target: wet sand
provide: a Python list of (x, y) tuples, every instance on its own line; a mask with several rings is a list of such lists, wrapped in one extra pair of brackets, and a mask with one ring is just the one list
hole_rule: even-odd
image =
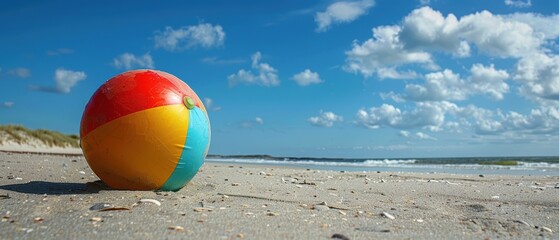
[(364, 239), (481, 239), (511, 238), (516, 239), (559, 238), (559, 176), (458, 175), (446, 174), (371, 172), (342, 172), (310, 170), (294, 168), (215, 164), (205, 164), (195, 178), (179, 192), (121, 191), (107, 189), (92, 172), (82, 156), (59, 156), (0, 152), (0, 239), (243, 239)]

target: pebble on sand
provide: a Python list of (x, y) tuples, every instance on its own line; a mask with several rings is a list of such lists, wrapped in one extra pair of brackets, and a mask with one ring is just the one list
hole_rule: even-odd
[(337, 233), (335, 234), (334, 234), (330, 237), (333, 239), (348, 240), (350, 240), (350, 238), (342, 234)]
[(329, 209), (331, 208), (326, 205), (315, 205), (311, 208), (318, 211), (322, 211), (331, 210)]
[(267, 212), (267, 214), (265, 215), (272, 216), (278, 216), (279, 214), (280, 213), (272, 212)]
[(88, 221), (95, 222), (93, 223), (98, 222), (99, 222), (103, 220), (101, 217), (93, 217)]
[(108, 203), (97, 203), (93, 205), (89, 208), (89, 210), (94, 211), (101, 210), (114, 207), (112, 204)]
[(168, 228), (169, 230), (173, 230), (182, 232), (185, 231), (184, 227), (180, 226), (169, 226)]

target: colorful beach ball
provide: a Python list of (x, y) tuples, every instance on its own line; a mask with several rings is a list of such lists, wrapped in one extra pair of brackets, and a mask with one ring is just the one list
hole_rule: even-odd
[(169, 73), (153, 70), (133, 70), (118, 75), (105, 82), (93, 95), (86, 106), (81, 120), (80, 137), (82, 150), (89, 165), (93, 171), (101, 180), (114, 189), (177, 191), (193, 178), (203, 163), (209, 147), (210, 139), (210, 125), (207, 112), (201, 100), (187, 84)]

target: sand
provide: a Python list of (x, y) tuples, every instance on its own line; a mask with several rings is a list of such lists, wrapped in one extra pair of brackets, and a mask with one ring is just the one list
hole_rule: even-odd
[(25, 144), (21, 144), (11, 140), (8, 140), (5, 135), (0, 134), (0, 151), (17, 152), (43, 153), (62, 154), (81, 154), (82, 152), (81, 148), (69, 147), (48, 146), (44, 143), (39, 140), (35, 139), (27, 139)]
[[(518, 176), (433, 174), (376, 172), (338, 172), (279, 167), (217, 164), (205, 164), (195, 178), (179, 192), (119, 191), (106, 188), (91, 171), (82, 156), (61, 156), (29, 154), (0, 153), (0, 239), (243, 239), (418, 239), (481, 239), (510, 238), (514, 239), (559, 238), (559, 176)], [(99, 208), (104, 202), (110, 207), (108, 211), (90, 210), (90, 208)]]

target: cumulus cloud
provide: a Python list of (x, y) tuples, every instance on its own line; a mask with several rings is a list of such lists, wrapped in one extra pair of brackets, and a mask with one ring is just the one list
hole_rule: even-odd
[(86, 79), (87, 76), (84, 72), (78, 71), (67, 70), (60, 68), (55, 71), (55, 76), (56, 90), (57, 90), (62, 93), (68, 93), (70, 92), (72, 87), (74, 87), (77, 83), (78, 82)]
[(112, 64), (115, 68), (120, 69), (125, 69), (127, 70), (135, 68), (154, 68), (154, 62), (150, 54), (148, 53), (145, 54), (141, 56), (136, 56), (133, 54), (129, 53), (125, 53), (113, 59), (113, 63)]
[(445, 17), (442, 13), (426, 6), (414, 10), (398, 25), (380, 26), (373, 28), (373, 36), (362, 43), (354, 41), (352, 48), (346, 52), (346, 62), (344, 69), (351, 72), (359, 73), (366, 77), (376, 74), (380, 78), (396, 78), (400, 79), (415, 78), (419, 75), (411, 70), (401, 70), (404, 65), (418, 65), (428, 70), (437, 70), (438, 66), (433, 59), (433, 52), (446, 53), (458, 58), (470, 57), (474, 54), (483, 54), (491, 57), (508, 58), (523, 58), (537, 52), (543, 51), (542, 46), (548, 39), (553, 39), (559, 35), (559, 31), (555, 26), (559, 17), (555, 15), (547, 17), (531, 14), (495, 15), (488, 11), (482, 11), (457, 18), (454, 14), (449, 14)]
[(416, 104), (415, 108), (411, 110), (403, 110), (397, 107), (386, 104), (368, 109), (360, 109), (357, 113), (357, 119), (356, 123), (361, 126), (372, 129), (387, 127), (400, 130), (399, 135), (405, 137), (410, 137), (414, 136), (418, 138), (428, 139), (430, 135), (422, 134), (412, 135), (408, 129), (424, 129), (430, 131), (470, 132), (479, 136), (491, 136), (500, 137), (503, 139), (513, 138), (521, 139), (527, 136), (537, 136), (543, 134), (549, 134), (551, 135), (559, 133), (559, 108), (551, 106), (540, 106), (530, 111), (526, 114), (522, 114), (514, 111), (491, 110), (471, 105), (461, 107), (449, 102), (422, 102)]
[(465, 57), (470, 55), (470, 44), (477, 45), (478, 51), (492, 56), (503, 57), (520, 57), (532, 52), (538, 48), (541, 43), (541, 39), (534, 34), (533, 30), (529, 25), (522, 22), (514, 21), (499, 15), (494, 15), (488, 11), (484, 11), (466, 15), (459, 19), (453, 14), (449, 14), (446, 18), (438, 11), (433, 10), (429, 7), (423, 7), (413, 11), (411, 14), (405, 17), (401, 34), (402, 41), (410, 48), (427, 48), (447, 52), (460, 57)]
[(6, 102), (2, 102), (0, 105), (0, 107), (5, 108), (9, 108), (13, 107), (15, 103), (11, 101), (4, 101)]
[(12, 69), (8, 71), (8, 74), (15, 76), (19, 78), (27, 78), (31, 76), (31, 71), (29, 69), (21, 67), (13, 69)]
[(459, 37), (459, 22), (455, 15), (449, 14), (446, 18), (439, 12), (434, 10), (429, 7), (423, 7), (413, 11), (407, 16), (404, 19), (401, 30), (397, 35), (403, 42), (408, 49), (426, 49), (446, 51), (450, 52), (457, 56), (464, 57), (470, 55), (470, 48), (468, 44)]
[(436, 69), (432, 56), (428, 53), (420, 50), (415, 50), (409, 51), (404, 48), (404, 44), (400, 41), (398, 35), (402, 29), (398, 26), (381, 26), (373, 29), (373, 38), (369, 39), (363, 43), (354, 42), (351, 50), (346, 52), (347, 57), (344, 69), (348, 71), (363, 74), (366, 78), (376, 74), (381, 78), (413, 78), (418, 75), (412, 71), (401, 73), (396, 70), (396, 67), (406, 64), (422, 64), (431, 68)]
[(215, 106), (213, 99), (209, 98), (205, 97), (207, 98), (204, 98), (204, 105), (206, 109), (213, 111), (218, 111), (222, 109), (222, 107), (220, 106)]
[(332, 112), (325, 112), (321, 111), (320, 115), (318, 116), (308, 118), (308, 122), (312, 125), (322, 127), (331, 127), (337, 122), (342, 122), (344, 118)]
[(214, 25), (207, 23), (201, 23), (197, 25), (182, 27), (178, 29), (174, 29), (171, 27), (166, 27), (163, 32), (156, 32), (154, 37), (155, 41), (155, 48), (162, 48), (168, 51), (178, 51), (195, 47), (210, 48), (222, 46), (224, 43), (226, 35), (221, 25)]
[(534, 32), (538, 34), (542, 34), (544, 39), (554, 39), (559, 37), (559, 28), (556, 27), (559, 20), (559, 14), (555, 14), (550, 16), (545, 16), (540, 14), (532, 13), (514, 13), (509, 15), (505, 15), (504, 18), (512, 21), (516, 21), (521, 22), (527, 24), (532, 28)]
[(515, 72), (514, 79), (518, 81), (522, 84), (521, 88), (521, 92), (526, 96), (538, 99), (542, 99), (559, 100), (559, 56), (555, 55), (550, 56), (541, 53), (537, 53), (519, 60), (515, 67)]
[(415, 138), (421, 140), (437, 140), (437, 139), (425, 133), (421, 132), (417, 132), (413, 135), (412, 136), (411, 132), (405, 130), (401, 130), (399, 133), (400, 136), (407, 138)]
[(347, 23), (351, 22), (355, 20), (361, 16), (366, 14), (369, 9), (374, 6), (375, 2), (372, 0), (363, 0), (359, 1), (342, 1), (336, 2), (328, 6), (324, 12), (317, 12), (315, 15), (315, 21), (317, 25), (316, 31), (323, 32), (328, 30), (332, 24)]
[(418, 139), (425, 140), (437, 140), (437, 139), (425, 133), (421, 132), (417, 132), (415, 135)]
[(406, 111), (389, 104), (383, 104), (379, 107), (373, 107), (369, 109), (360, 109), (357, 113), (357, 124), (370, 129), (374, 129), (382, 127), (390, 127), (398, 129), (425, 128), (435, 131), (440, 129), (444, 122), (446, 113), (449, 111), (455, 111), (458, 107), (453, 103), (444, 101), (440, 102), (420, 102), (416, 103), (416, 108), (411, 111)]
[(251, 72), (253, 71), (242, 69), (236, 73), (228, 76), (229, 85), (234, 86), (240, 83), (243, 83), (247, 85), (259, 85), (261, 86), (272, 87), (280, 85), (280, 81), (277, 74), (277, 70), (268, 64), (266, 63), (262, 63), (261, 60), (262, 57), (260, 52), (256, 52), (256, 53), (252, 55), (252, 68), (256, 73)]
[(469, 15), (462, 17), (460, 21), (460, 35), (477, 46), (480, 52), (485, 53), (491, 56), (502, 57), (521, 57), (532, 53), (537, 50), (542, 43), (540, 36), (535, 35), (533, 29), (527, 24), (515, 21), (509, 21), (501, 16), (494, 15), (487, 11), (482, 12)]
[[(436, 140), (429, 132), (445, 131), (459, 133), (469, 133), (481, 139), (520, 140), (538, 139), (543, 135), (554, 136), (559, 132), (559, 56), (554, 52), (559, 32), (555, 26), (559, 19), (559, 15), (546, 16), (530, 13), (518, 13), (507, 15), (495, 15), (488, 11), (483, 11), (458, 17), (452, 14), (445, 15), (428, 7), (423, 7), (413, 11), (397, 25), (375, 27), (371, 38), (362, 43), (354, 42), (351, 50), (346, 52), (346, 63), (343, 69), (361, 74), (366, 77), (374, 75), (380, 78), (414, 78), (407, 81), (403, 92), (380, 93), (383, 100), (392, 99), (396, 104), (383, 104), (358, 110), (355, 117), (357, 125), (370, 129), (391, 128), (399, 130), (399, 136), (413, 139)], [(484, 108), (469, 104), (466, 100), (475, 95), (484, 95), (496, 100), (504, 100), (509, 92), (520, 93), (537, 104), (526, 112)], [(487, 58), (488, 62), (476, 63), (459, 71), (449, 69), (439, 70), (433, 56), (442, 56), (443, 53), (456, 59), (483, 56), (474, 61)], [(501, 69), (496, 66), (504, 63), (514, 62), (513, 69)], [(430, 71), (424, 75), (418, 66)], [(491, 64), (495, 58), (506, 60)], [(467, 105), (457, 105), (458, 100)]]
[(510, 77), (508, 73), (504, 70), (499, 70), (495, 69), (494, 65), (492, 64), (487, 67), (480, 64), (474, 64), (470, 70), (471, 75), (468, 80), (470, 91), (474, 93), (478, 93), (487, 94), (493, 98), (497, 100), (501, 100), (504, 98), (504, 94), (509, 91), (509, 85), (505, 81)]
[(318, 84), (324, 82), (320, 78), (319, 74), (308, 69), (305, 69), (304, 71), (294, 75), (292, 78), (298, 85), (303, 86), (307, 86), (313, 84)]
[(409, 131), (401, 130), (399, 133), (400, 136), (405, 137), (406, 137), (406, 138), (410, 136), (410, 132)]
[[(509, 90), (509, 86), (506, 82), (510, 75), (504, 70), (499, 70), (495, 69), (494, 65), (485, 66), (481, 64), (474, 64), (470, 70), (470, 77), (464, 80), (459, 75), (448, 69), (438, 72), (429, 73), (425, 75), (425, 84), (407, 84), (405, 88), (405, 94), (403, 98), (414, 101), (433, 101), (456, 100), (466, 100), (470, 95), (479, 94), (485, 94), (497, 100), (502, 100), (504, 96)], [(394, 94), (384, 94), (396, 99)]]
[(425, 76), (425, 85), (413, 84), (409, 84), (405, 86), (406, 98), (416, 101), (432, 101), (455, 100), (465, 100), (468, 94), (465, 82), (461, 79), (459, 75), (452, 72), (451, 70), (446, 69), (441, 72), (430, 73)]
[(499, 110), (493, 111), (473, 106), (468, 106), (461, 109), (457, 113), (463, 120), (463, 122), (467, 122), (476, 134), (483, 135), (497, 135), (514, 136), (540, 134), (556, 134), (559, 130), (559, 110), (555, 107), (543, 106), (533, 109), (527, 114), (522, 114), (514, 111), (504, 112)]
[(525, 7), (530, 7), (532, 5), (531, 0), (524, 0), (526, 1), (518, 0), (504, 0), (504, 3), (509, 6), (524, 8)]
[(72, 88), (80, 81), (85, 80), (87, 76), (84, 72), (80, 71), (76, 71), (68, 70), (61, 68), (56, 70), (54, 75), (55, 85), (54, 87), (50, 86), (36, 86), (34, 85), (29, 87), (33, 90), (49, 92), (60, 93), (70, 93)]

